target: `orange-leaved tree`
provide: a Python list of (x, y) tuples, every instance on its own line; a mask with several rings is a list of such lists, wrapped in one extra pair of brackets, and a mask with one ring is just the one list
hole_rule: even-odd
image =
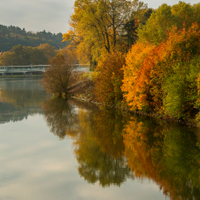
[[(168, 77), (172, 74), (177, 74), (179, 77), (179, 72), (176, 64), (181, 62), (186, 63), (190, 61), (193, 57), (199, 55), (200, 51), (200, 32), (198, 24), (194, 23), (187, 31), (185, 28), (179, 30), (175, 26), (169, 33), (168, 40), (158, 46), (154, 46), (150, 44), (144, 44), (138, 43), (132, 47), (132, 50), (127, 54), (126, 63), (123, 69), (124, 71), (124, 77), (122, 89), (125, 93), (124, 97), (125, 97), (132, 109), (142, 109), (148, 111), (149, 109), (157, 112), (162, 111), (163, 107), (163, 95), (167, 95), (169, 91), (168, 89), (163, 92), (163, 84), (165, 84)], [(185, 70), (185, 68), (179, 68), (179, 70)], [(172, 82), (170, 87), (173, 87)], [(139, 48), (141, 45), (141, 49)]]
[(98, 101), (105, 103), (113, 104), (117, 105), (116, 104), (122, 101), (123, 95), (121, 89), (123, 75), (123, 71), (121, 69), (122, 67), (125, 63), (125, 58), (123, 54), (119, 52), (112, 52), (110, 53), (105, 55), (101, 57), (101, 58), (96, 69), (96, 76), (94, 77), (95, 87), (95, 96), (97, 97)]
[[(123, 81), (122, 90), (124, 92), (124, 96), (129, 105), (132, 109), (142, 109), (145, 105), (147, 103), (144, 97), (146, 96), (146, 91), (144, 87), (142, 87), (141, 83), (142, 83), (148, 79), (145, 77), (141, 77), (142, 73), (142, 64), (144, 60), (148, 53), (149, 54), (151, 50), (155, 48), (155, 46), (150, 44), (136, 43), (128, 53), (126, 57), (126, 65), (124, 65), (123, 69), (124, 73), (124, 77)], [(142, 74), (147, 76), (149, 75), (147, 74)]]

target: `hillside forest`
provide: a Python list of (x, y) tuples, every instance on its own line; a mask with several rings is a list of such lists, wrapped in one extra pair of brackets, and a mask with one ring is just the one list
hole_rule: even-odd
[(18, 45), (36, 47), (40, 45), (41, 44), (47, 43), (50, 45), (55, 47), (55, 49), (57, 49), (64, 48), (67, 44), (67, 42), (62, 42), (62, 33), (52, 34), (54, 33), (44, 31), (38, 32), (35, 33), (30, 31), (26, 31), (25, 28), (21, 29), (20, 27), (14, 26), (8, 26), (0, 25), (0, 52), (3, 52), (11, 50), (13, 47)]

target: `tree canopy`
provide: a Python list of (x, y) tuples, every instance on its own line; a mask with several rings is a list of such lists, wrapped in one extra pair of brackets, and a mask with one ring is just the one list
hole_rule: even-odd
[(145, 25), (139, 27), (138, 33), (139, 41), (142, 42), (150, 42), (157, 45), (166, 40), (168, 36), (168, 32), (175, 26), (179, 29), (182, 29), (184, 26), (187, 30), (190, 26), (191, 28), (192, 23), (196, 22), (200, 23), (200, 14), (199, 16), (200, 8), (200, 4), (191, 5), (187, 3), (179, 1), (179, 3), (172, 6), (166, 4), (162, 4), (150, 17), (147, 21)]
[[(125, 51), (127, 47), (127, 42), (125, 42), (124, 37), (127, 37), (127, 26), (133, 30), (132, 24), (127, 23), (131, 20), (136, 20), (136, 16), (138, 18), (139, 14), (144, 13), (147, 9), (146, 4), (137, 0), (132, 1), (126, 0), (76, 0), (74, 6), (74, 12), (71, 17), (71, 21), (70, 23), (71, 29), (67, 33), (63, 35), (64, 40), (71, 40), (77, 48), (77, 53), (86, 56), (88, 61), (95, 61), (100, 55), (105, 53), (109, 53), (114, 50), (120, 49)], [(135, 23), (135, 27), (138, 25)]]
[(4, 53), (0, 56), (0, 65), (4, 66), (15, 65), (27, 65), (34, 64), (32, 65), (43, 64), (49, 64), (51, 59), (55, 56), (56, 53), (54, 47), (53, 47), (48, 44), (42, 44), (38, 47), (32, 47), (28, 46), (28, 47), (20, 45), (14, 46), (11, 50)]
[(68, 89), (74, 78), (76, 77), (72, 76), (73, 65), (70, 64), (66, 62), (64, 56), (60, 53), (59, 53), (50, 61), (51, 66), (45, 70), (45, 74), (43, 78), (42, 83), (47, 92), (55, 95), (56, 96), (60, 96), (68, 94)]

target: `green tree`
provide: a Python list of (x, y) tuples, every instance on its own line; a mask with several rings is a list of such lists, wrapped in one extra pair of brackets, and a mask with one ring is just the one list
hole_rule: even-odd
[(166, 79), (166, 81), (163, 86), (164, 94), (165, 94), (163, 98), (163, 104), (165, 111), (166, 114), (173, 117), (185, 119), (192, 118), (194, 118), (198, 111), (199, 107), (196, 103), (196, 102), (198, 98), (197, 81), (197, 77), (199, 73), (200, 67), (200, 57), (198, 56), (193, 58), (190, 62), (186, 63), (181, 62), (173, 66), (172, 65), (173, 71)]
[(157, 12), (152, 13), (152, 14), (148, 20), (147, 19), (146, 25), (141, 25), (138, 31), (138, 35), (140, 43), (141, 42), (146, 42), (148, 41), (152, 43), (157, 45), (164, 40), (167, 39), (167, 31), (169, 31), (175, 24), (175, 18), (172, 13), (171, 10), (171, 6), (166, 5), (168, 4), (163, 4), (155, 11)]
[(150, 17), (147, 21), (145, 25), (141, 25), (138, 31), (138, 33), (139, 41), (144, 42), (150, 42), (154, 44), (158, 45), (166, 40), (168, 36), (168, 32), (175, 26), (179, 29), (185, 28), (187, 29), (191, 27), (192, 23), (196, 22), (200, 23), (200, 17), (199, 13), (200, 9), (200, 5), (199, 4), (193, 5), (193, 6), (188, 3), (183, 2), (179, 1), (179, 3), (172, 6), (170, 6), (166, 4), (162, 4)]

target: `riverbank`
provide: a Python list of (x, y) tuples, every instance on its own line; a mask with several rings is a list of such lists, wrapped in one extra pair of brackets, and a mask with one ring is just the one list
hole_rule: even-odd
[(165, 120), (172, 123), (177, 123), (182, 124), (187, 126), (196, 127), (200, 128), (200, 125), (197, 123), (195, 119), (190, 119), (186, 121), (181, 120), (179, 119), (171, 118), (168, 116), (160, 115), (156, 113), (148, 113), (141, 111), (134, 111), (129, 108), (127, 107), (129, 106), (122, 106), (106, 105), (100, 102), (98, 102), (94, 95), (94, 84), (90, 77), (89, 79), (82, 81), (79, 82), (73, 86), (69, 92), (71, 93), (70, 98), (76, 100), (84, 102), (89, 102), (96, 105), (100, 106), (107, 107), (115, 109), (120, 109), (126, 112), (134, 113), (140, 115), (147, 116), (153, 118), (159, 119), (161, 120)]

